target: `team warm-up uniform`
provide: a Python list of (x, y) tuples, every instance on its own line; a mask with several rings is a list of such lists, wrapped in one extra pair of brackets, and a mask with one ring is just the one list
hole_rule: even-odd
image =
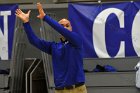
[[(66, 38), (67, 41), (65, 42), (57, 42), (59, 43), (53, 42), (49, 42), (38, 38), (34, 33), (31, 27), (29, 22), (23, 24), (25, 31), (29, 40), (31, 44), (43, 51), (51, 55), (52, 55), (52, 59), (54, 75), (54, 81), (56, 89), (57, 90), (62, 90), (66, 88), (66, 89), (72, 86), (72, 85), (77, 86), (78, 86), (77, 88), (81, 86), (86, 87), (84, 86), (85, 78), (85, 77), (83, 69), (83, 53), (82, 48), (83, 50), (82, 40), (79, 35), (75, 32), (73, 31), (69, 31), (62, 26), (57, 22), (51, 18), (47, 15), (42, 19), (46, 22), (62, 35)], [(87, 92), (82, 92), (82, 93), (86, 93)], [(86, 88), (84, 88), (85, 90), (86, 91)]]

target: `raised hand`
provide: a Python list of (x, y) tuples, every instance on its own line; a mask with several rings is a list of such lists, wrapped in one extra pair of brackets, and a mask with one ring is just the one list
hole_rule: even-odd
[(31, 10), (30, 10), (26, 13), (22, 12), (19, 8), (18, 10), (17, 8), (16, 13), (15, 15), (23, 21), (24, 23), (29, 22), (29, 18)]
[(39, 16), (38, 14), (37, 18), (42, 19), (43, 19), (46, 14), (45, 14), (43, 9), (41, 3), (37, 3), (37, 7), (39, 12)]

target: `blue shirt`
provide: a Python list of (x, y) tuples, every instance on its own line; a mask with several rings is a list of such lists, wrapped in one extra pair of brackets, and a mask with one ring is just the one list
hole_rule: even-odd
[(48, 16), (46, 15), (43, 20), (46, 22), (55, 29), (67, 39), (69, 41), (66, 43), (59, 42), (57, 43), (53, 42), (49, 42), (44, 40), (39, 39), (34, 33), (29, 23), (29, 22), (23, 24), (24, 28), (30, 43), (41, 50), (47, 53), (52, 55), (53, 68), (54, 74), (54, 82), (56, 87), (63, 87), (73, 85), (80, 82), (85, 82), (85, 77), (83, 69), (83, 53), (82, 48), (83, 50), (82, 40), (74, 31), (70, 32), (70, 31), (66, 29), (57, 22)]

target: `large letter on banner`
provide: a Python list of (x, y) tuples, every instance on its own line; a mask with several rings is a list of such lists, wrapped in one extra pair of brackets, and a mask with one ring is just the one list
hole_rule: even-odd
[(13, 37), (14, 33), (15, 21), (15, 10), (17, 9), (17, 5), (1, 5), (0, 8), (0, 56), (1, 60), (9, 60), (7, 59), (11, 58), (12, 49)]
[[(106, 21), (109, 15), (113, 13), (118, 17), (120, 25), (120, 28), (124, 28), (124, 12), (122, 10), (115, 8), (110, 8), (106, 9), (100, 13), (98, 15), (95, 20), (93, 24), (93, 31), (92, 29), (93, 33), (93, 45), (95, 49), (95, 51), (99, 58), (111, 58), (107, 51), (106, 46), (105, 31), (105, 27)], [(121, 41), (120, 43), (120, 47), (118, 52), (115, 57), (125, 57), (125, 47), (124, 49), (125, 44), (124, 41)], [(99, 36), (100, 38), (100, 39), (98, 38)]]
[(140, 26), (140, 12), (139, 10), (135, 17), (133, 22), (132, 29), (132, 41), (134, 43), (132, 43), (135, 51), (139, 57), (140, 55), (140, 46), (139, 48), (140, 44), (140, 29), (138, 29)]
[(0, 55), (1, 59), (8, 59), (8, 16), (12, 15), (11, 14), (11, 11), (1, 11), (0, 14), (0, 16), (3, 16), (4, 28), (4, 33), (2, 33), (1, 27), (0, 30)]

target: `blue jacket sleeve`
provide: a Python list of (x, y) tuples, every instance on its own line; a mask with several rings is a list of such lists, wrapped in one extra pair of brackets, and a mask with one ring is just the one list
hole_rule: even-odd
[(72, 32), (65, 28), (56, 21), (52, 19), (52, 18), (47, 15), (42, 19), (46, 22), (57, 31), (67, 39), (70, 43), (76, 47), (80, 48), (82, 45), (82, 41), (78, 34), (74, 32)]
[(51, 48), (52, 42), (48, 42), (44, 40), (39, 39), (34, 33), (31, 27), (29, 22), (25, 23), (23, 23), (24, 29), (27, 35), (29, 42), (36, 47), (41, 50), (49, 54), (51, 54)]

